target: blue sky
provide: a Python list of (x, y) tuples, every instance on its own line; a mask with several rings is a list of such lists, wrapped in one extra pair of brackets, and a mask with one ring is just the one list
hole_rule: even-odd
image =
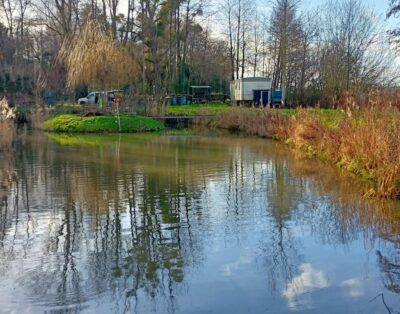
[[(387, 11), (388, 11), (389, 4), (389, 0), (362, 0), (363, 3), (370, 9), (374, 11), (376, 15), (380, 16), (383, 19), (385, 19)], [(305, 10), (309, 10), (309, 9), (317, 7), (320, 5), (322, 5), (328, 1), (326, 0), (301, 0), (301, 8)], [(387, 27), (392, 27), (396, 25), (400, 20), (400, 19), (396, 19), (390, 18), (392, 19), (385, 20), (385, 24), (387, 24)]]
[[(388, 8), (388, 6), (389, 0), (363, 0), (362, 2), (364, 3), (372, 9), (376, 10), (378, 14), (385, 14)], [(305, 7), (312, 7), (317, 6), (326, 2), (327, 1), (315, 0), (303, 0), (302, 2), (302, 6)]]
[[(387, 30), (395, 28), (398, 25), (400, 25), (400, 16), (396, 19), (394, 18), (386, 19), (386, 14), (388, 10), (389, 6), (389, 0), (360, 0), (367, 8), (373, 11), (380, 21), (384, 23), (384, 30), (385, 34)], [(217, 18), (217, 22), (215, 19), (215, 13), (219, 10), (222, 0), (205, 0), (211, 5), (207, 8), (214, 13), (210, 17), (205, 19), (212, 30), (214, 34), (220, 34), (222, 31), (222, 27)], [(317, 8), (318, 6), (322, 6), (330, 0), (300, 0), (300, 11), (311, 11)], [(274, 0), (252, 0), (258, 3), (258, 11), (267, 13), (270, 12)], [(122, 2), (127, 0), (121, 0)]]

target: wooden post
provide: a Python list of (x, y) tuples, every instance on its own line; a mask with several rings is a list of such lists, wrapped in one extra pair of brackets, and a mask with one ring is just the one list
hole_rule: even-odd
[(115, 98), (114, 103), (115, 101), (116, 111), (118, 126), (118, 131), (121, 132), (121, 128), (120, 119), (119, 109), (121, 101), (121, 97), (120, 95), (116, 95)]

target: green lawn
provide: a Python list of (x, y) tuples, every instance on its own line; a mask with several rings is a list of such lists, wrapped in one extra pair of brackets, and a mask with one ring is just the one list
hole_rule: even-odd
[(212, 103), (200, 104), (178, 105), (169, 105), (167, 108), (167, 115), (174, 115), (178, 116), (189, 115), (216, 115), (219, 113), (228, 111), (232, 107), (224, 103), (218, 102), (214, 102)]
[[(46, 130), (55, 132), (78, 133), (119, 133), (117, 120), (115, 116), (101, 116), (83, 117), (75, 115), (65, 114), (56, 116), (44, 122), (44, 126)], [(125, 133), (145, 132), (152, 131), (159, 131), (164, 129), (164, 125), (156, 120), (146, 117), (121, 115), (120, 118), (121, 128), (120, 132)]]

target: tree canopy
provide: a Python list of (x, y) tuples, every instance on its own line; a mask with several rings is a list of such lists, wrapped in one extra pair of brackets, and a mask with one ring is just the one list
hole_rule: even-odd
[[(213, 92), (229, 94), (229, 80), (250, 76), (259, 76), (271, 78), (274, 88), (286, 90), (288, 102), (300, 104), (331, 103), (347, 90), (364, 91), (372, 87), (394, 85), (399, 76), (394, 65), (397, 52), (393, 48), (393, 38), (400, 40), (400, 29), (391, 29), (392, 41), (388, 40), (389, 23), (380, 17), (361, 0), (319, 0), (317, 8), (310, 8), (296, 0), (274, 0), (266, 2), (247, 0), (162, 0), (127, 0), (127, 6), (123, 6), (120, 0), (0, 0), (0, 43), (0, 95), (10, 93), (23, 93), (40, 97), (51, 91), (60, 98), (71, 91), (72, 87), (82, 84), (89, 84), (89, 89), (122, 87), (143, 95), (187, 94), (191, 85), (210, 85)], [(391, 18), (399, 18), (400, 0), (388, 0), (387, 15)]]

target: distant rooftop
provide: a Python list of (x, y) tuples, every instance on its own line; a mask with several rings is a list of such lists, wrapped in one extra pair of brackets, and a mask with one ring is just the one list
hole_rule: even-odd
[(271, 79), (266, 77), (247, 77), (238, 79), (236, 80), (249, 81), (271, 81)]

